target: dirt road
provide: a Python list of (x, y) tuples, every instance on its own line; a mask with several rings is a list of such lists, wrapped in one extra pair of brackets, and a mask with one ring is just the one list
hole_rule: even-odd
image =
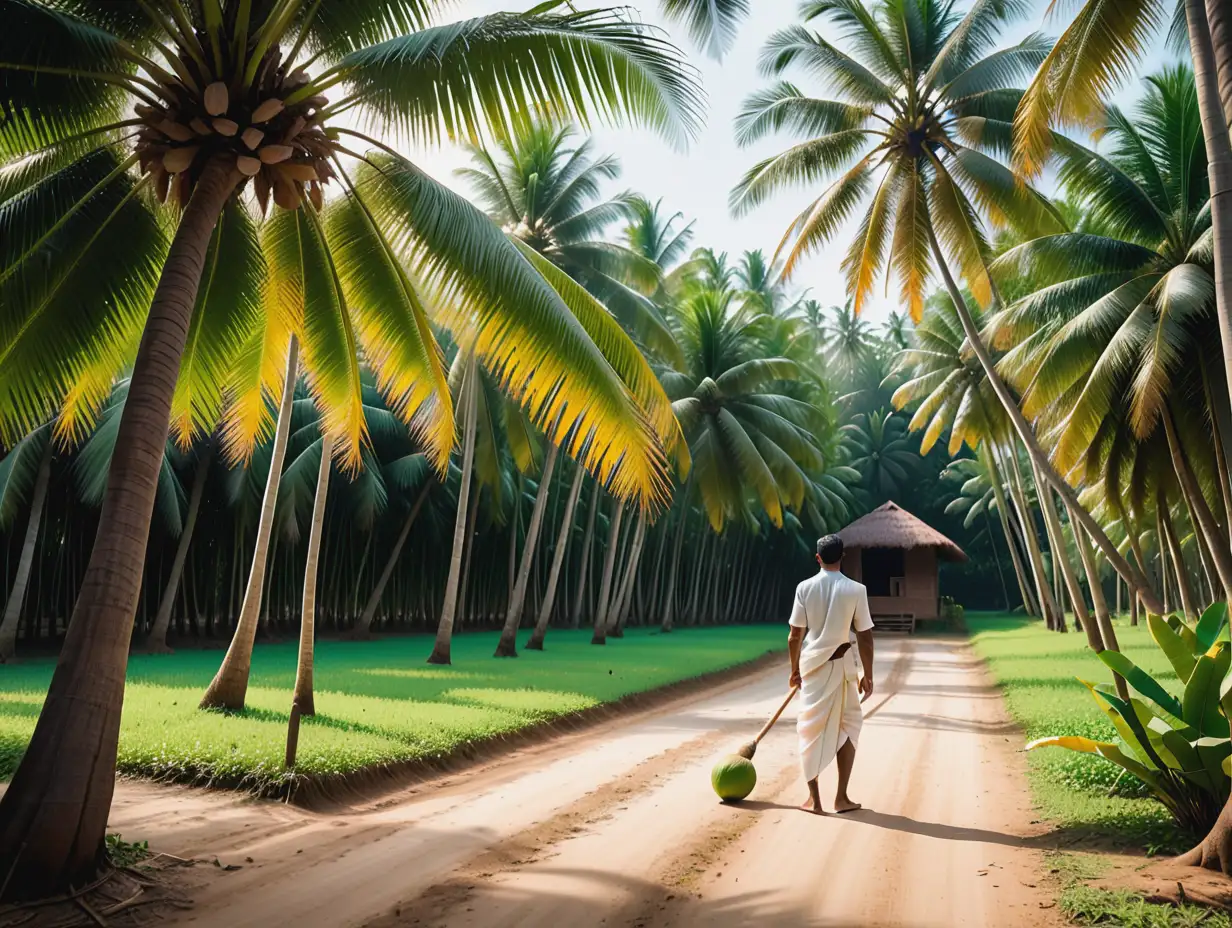
[[(784, 669), (565, 737), (365, 807), (327, 815), (198, 791), (125, 783), (118, 790), (110, 828), (157, 850), (241, 867), (234, 871), (196, 866), (195, 906), (179, 923), (214, 926), (506, 926), (730, 926), (752, 924), (819, 926), (1046, 926), (1056, 923), (1051, 894), (1036, 885), (1043, 862), (1021, 839), (1033, 831), (1017, 736), (975, 659), (961, 642), (933, 639), (878, 639), (878, 690), (868, 703), (852, 793), (867, 809), (856, 814), (818, 818), (794, 809), (804, 796), (795, 763), (792, 709), (761, 746), (756, 759), (760, 780), (751, 800), (735, 808), (718, 804), (707, 782), (713, 761), (752, 735), (786, 690)], [(832, 769), (823, 779), (823, 798), (832, 799)]]

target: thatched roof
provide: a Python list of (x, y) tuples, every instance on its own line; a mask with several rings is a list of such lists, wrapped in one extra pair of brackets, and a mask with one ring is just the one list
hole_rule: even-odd
[(892, 502), (888, 502), (845, 527), (838, 533), (847, 548), (896, 548), (911, 549), (925, 547), (934, 548), (940, 557), (953, 561), (967, 561), (967, 556), (957, 544), (919, 519)]

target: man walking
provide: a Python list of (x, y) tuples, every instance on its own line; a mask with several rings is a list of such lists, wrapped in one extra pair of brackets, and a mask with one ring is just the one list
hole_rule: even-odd
[[(840, 573), (844, 544), (838, 535), (827, 535), (817, 542), (817, 559), (821, 567), (820, 573), (798, 585), (790, 623), (789, 651), (791, 664), (790, 684), (801, 688), (797, 727), (801, 768), (809, 790), (809, 798), (801, 808), (815, 814), (824, 814), (818, 788), (818, 776), (837, 756), (838, 782), (835, 805), (836, 813), (852, 812), (862, 806), (850, 799), (847, 791), (863, 719), (861, 702), (873, 693), (873, 628), (865, 586)], [(857, 643), (864, 676), (859, 677), (852, 644)]]

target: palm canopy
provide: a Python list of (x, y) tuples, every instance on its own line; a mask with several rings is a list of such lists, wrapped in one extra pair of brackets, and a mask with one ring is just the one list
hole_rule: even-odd
[(730, 519), (756, 526), (758, 506), (775, 527), (783, 527), (785, 509), (799, 511), (820, 492), (812, 480), (825, 466), (817, 438), (827, 432), (828, 424), (818, 407), (789, 395), (788, 384), (801, 378), (800, 366), (787, 358), (767, 357), (761, 349), (761, 329), (764, 318), (747, 305), (739, 305), (736, 291), (695, 284), (689, 293), (673, 306), (671, 319), (686, 363), (679, 368), (663, 371), (662, 378), (693, 456), (693, 479), (712, 528), (718, 533)]
[(916, 472), (919, 456), (911, 445), (906, 420), (889, 410), (880, 410), (869, 414), (859, 413), (843, 430), (847, 437), (851, 465), (861, 476), (865, 490), (875, 499), (892, 498), (906, 489), (906, 485)]
[(669, 271), (683, 259), (692, 241), (695, 222), (691, 221), (678, 228), (677, 223), (683, 222), (683, 214), (678, 211), (669, 216), (665, 214), (662, 198), (652, 203), (643, 197), (635, 196), (630, 203), (631, 216), (625, 226), (624, 235), (629, 248), (653, 262), (664, 272)]
[[(700, 91), (693, 73), (662, 34), (617, 11), (542, 4), (526, 14), (504, 13), (441, 24), (433, 0), (353, 0), (343, 3), (273, 0), (177, 0), (160, 4), (100, 4), (78, 0), (0, 0), (0, 393), (0, 439), (8, 444), (67, 404), (85, 422), (105, 403), (114, 373), (127, 367), (169, 251), (176, 213), (158, 205), (185, 206), (212, 166), (237, 172), (239, 190), (213, 231), (186, 343), (172, 416), (182, 439), (214, 429), (218, 417), (246, 417), (232, 453), (241, 458), (269, 425), (266, 403), (251, 400), (278, 390), (289, 335), (300, 338), (307, 379), (345, 464), (357, 466), (366, 440), (359, 357), (369, 362), (392, 409), (417, 433), (440, 470), (454, 438), (452, 410), (430, 316), (470, 332), (477, 349), (539, 423), (558, 437), (573, 433), (584, 463), (623, 496), (662, 497), (664, 463), (644, 397), (646, 376), (627, 363), (633, 346), (595, 315), (602, 310), (586, 293), (546, 282), (543, 270), (471, 205), (377, 141), (334, 121), (346, 110), (349, 125), (385, 125), (418, 143), (453, 138), (476, 142), (491, 129), (508, 134), (535, 113), (588, 126), (595, 119), (639, 122), (682, 144), (698, 127)], [(381, 149), (356, 170), (345, 160), (354, 145)]]
[(1026, 293), (994, 322), (994, 335), (1000, 343), (1015, 346), (1000, 363), (1007, 376), (1023, 393), (1023, 409), (1052, 431), (1058, 465), (1067, 471), (1084, 457), (1100, 435), (1112, 436), (1115, 423), (1127, 424), (1140, 440), (1153, 432), (1162, 408), (1187, 389), (1201, 390), (1202, 366), (1219, 362), (1209, 351), (1219, 343), (1215, 314), (1209, 188), (1193, 74), (1180, 65), (1148, 78), (1145, 96), (1132, 114), (1109, 105), (1100, 132), (1108, 143), (1106, 156), (1065, 139), (1058, 142), (1062, 180), (1086, 217), (1078, 230), (1033, 240), (1008, 250), (994, 265), (994, 270)]
[(627, 246), (607, 240), (604, 234), (613, 224), (634, 219), (637, 197), (628, 191), (603, 199), (602, 186), (620, 175), (620, 163), (614, 156), (596, 156), (590, 138), (575, 144), (576, 129), (541, 120), (500, 139), (494, 149), (470, 145), (472, 165), (455, 172), (471, 184), (485, 210), (506, 232), (560, 268), (603, 303), (625, 329), (650, 348), (669, 356), (675, 347), (654, 305), (644, 294), (656, 292), (663, 279), (659, 263)]
[[(990, 154), (1007, 150), (1014, 110), (1021, 95), (1014, 82), (1033, 73), (1048, 52), (1049, 42), (1036, 33), (1007, 48), (994, 50), (997, 34), (1025, 5), (1015, 0), (980, 0), (963, 15), (952, 0), (810, 0), (801, 6), (805, 21), (822, 20), (838, 27), (852, 54), (843, 51), (802, 23), (771, 36), (760, 59), (763, 72), (778, 81), (748, 98), (737, 120), (737, 140), (748, 145), (773, 132), (787, 132), (803, 140), (751, 168), (732, 192), (731, 206), (740, 215), (782, 191), (837, 178), (797, 216), (779, 247), (789, 276), (801, 260), (834, 237), (849, 219), (860, 215), (859, 228), (842, 263), (855, 313), (864, 308), (880, 273), (889, 265), (899, 282), (901, 302), (917, 321), (922, 313), (934, 253), (943, 247), (956, 261), (981, 304), (990, 300), (987, 235), (976, 215), (977, 206), (995, 222), (1035, 232), (1059, 229), (1061, 223), (1049, 204)], [(782, 77), (793, 67), (820, 79), (836, 98), (813, 98)]]

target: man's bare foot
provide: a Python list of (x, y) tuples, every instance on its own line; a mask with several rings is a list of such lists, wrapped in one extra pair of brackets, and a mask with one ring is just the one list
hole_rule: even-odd
[(810, 798), (803, 803), (798, 808), (801, 810), (817, 815), (824, 815), (826, 814), (823, 808), (820, 804), (815, 802)]
[(856, 811), (861, 809), (862, 805), (849, 799), (841, 800), (836, 800), (835, 805), (836, 813), (841, 814)]

